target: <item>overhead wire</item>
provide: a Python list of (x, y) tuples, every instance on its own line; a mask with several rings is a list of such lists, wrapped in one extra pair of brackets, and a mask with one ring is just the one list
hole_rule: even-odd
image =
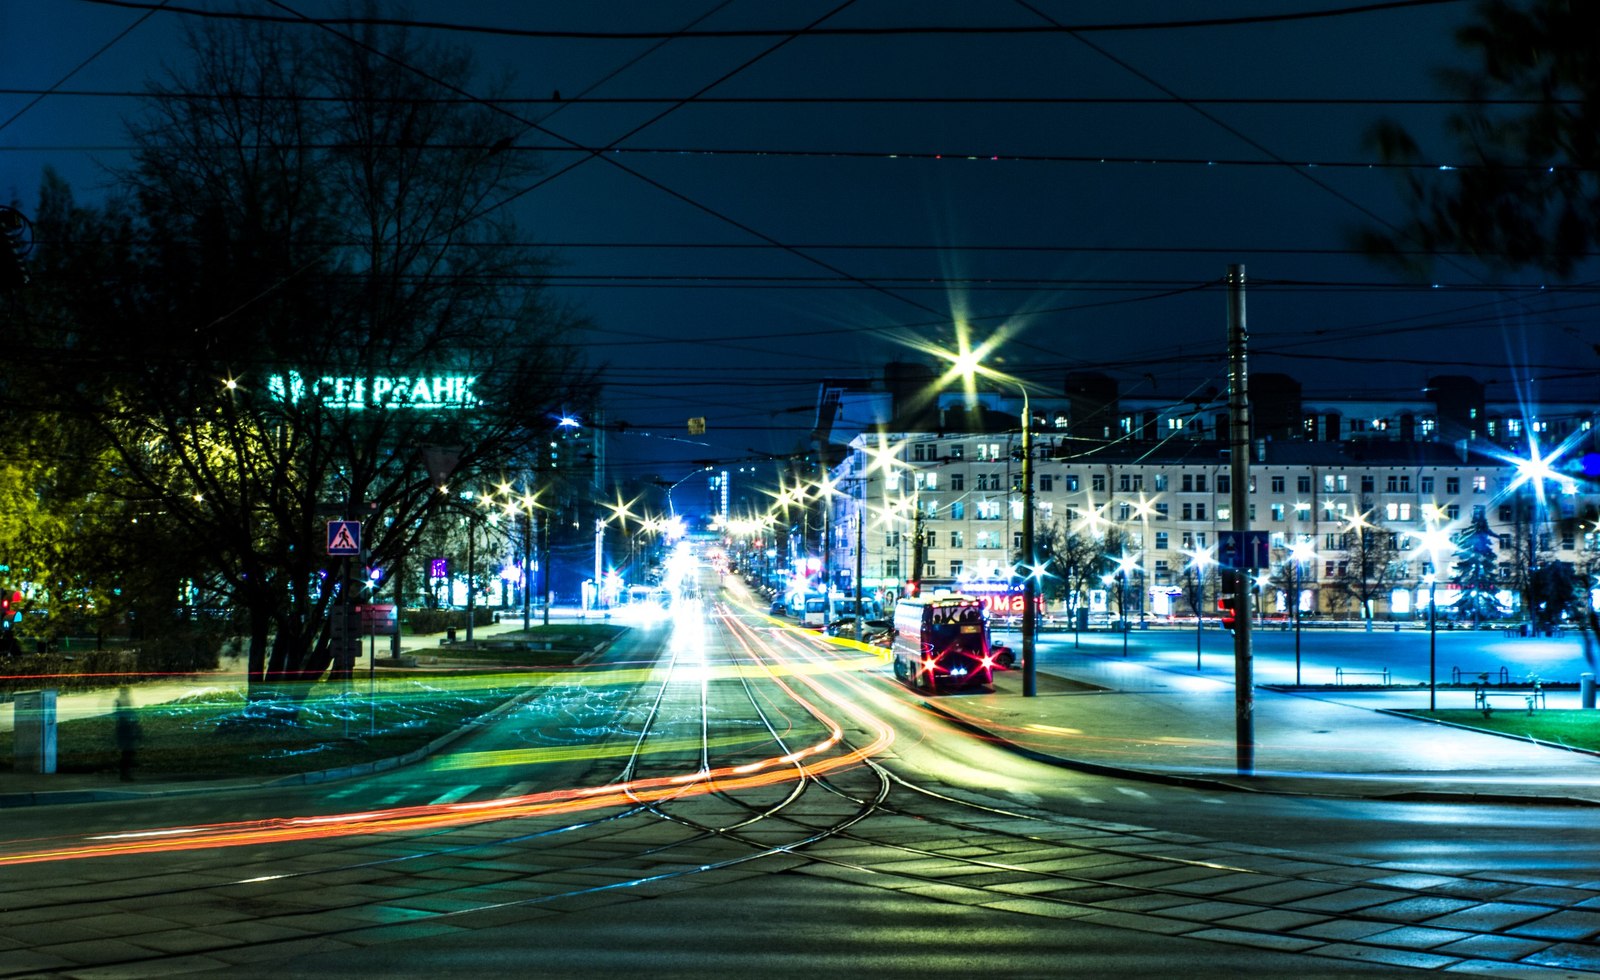
[[(1229, 17), (1194, 18), (1166, 21), (1084, 23), (1076, 25), (934, 25), (816, 28), (805, 32), (821, 37), (871, 37), (925, 35), (1032, 35), (1061, 33), (1128, 32), (1225, 27), (1325, 19), (1423, 7), (1458, 4), (1466, 0), (1383, 0), (1374, 3), (1316, 10)], [(171, 12), (203, 18), (290, 24), (308, 23), (321, 27), (377, 26), (454, 32), (514, 38), (566, 40), (737, 39), (789, 37), (797, 32), (791, 28), (775, 28), (655, 31), (589, 31), (496, 27), (448, 21), (356, 16), (310, 18), (296, 14), (290, 17), (171, 5)], [(86, 3), (134, 9), (167, 6), (138, 0), (79, 0)]]

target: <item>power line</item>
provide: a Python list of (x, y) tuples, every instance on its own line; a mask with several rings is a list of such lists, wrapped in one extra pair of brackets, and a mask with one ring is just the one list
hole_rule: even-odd
[(819, 37), (864, 37), (938, 35), (978, 36), (1181, 30), (1304, 21), (1371, 14), (1411, 8), (1458, 4), (1464, 0), (1391, 0), (1361, 5), (1286, 13), (1162, 21), (1027, 25), (931, 25), (868, 27), (751, 28), (747, 29), (649, 31), (588, 31), (517, 28), (469, 24), (460, 22), (372, 17), (331, 17), (287, 16), (176, 6), (132, 0), (79, 0), (98, 5), (141, 10), (163, 9), (171, 13), (204, 18), (328, 27), (384, 26), (519, 38), (561, 40), (618, 40), (791, 38), (801, 33)]
[[(1572, 165), (1524, 165), (1356, 160), (1162, 156), (1153, 155), (1049, 154), (963, 149), (924, 150), (902, 149), (887, 150), (749, 148), (690, 146), (618, 146), (596, 147), (560, 144), (515, 144), (491, 147), (475, 144), (432, 143), (422, 146), (374, 142), (366, 144), (371, 149), (401, 149), (412, 152), (457, 153), (467, 151), (553, 155), (569, 153), (609, 156), (655, 156), (729, 158), (874, 160), (881, 161), (1015, 164), (1020, 163), (1150, 167), (1310, 169), (1386, 171), (1532, 173), (1555, 174), (1596, 172), (1600, 167)], [(129, 153), (153, 148), (147, 145), (118, 144), (50, 145), (11, 144), (0, 148), (4, 152), (108, 152)], [(229, 144), (227, 150), (274, 151), (338, 150), (347, 144), (290, 143), (276, 142), (269, 145)], [(207, 148), (204, 144), (193, 143), (184, 149)]]
[(160, 0), (160, 2), (149, 5), (147, 12), (138, 18), (62, 76), (55, 85), (43, 90), (36, 91), (33, 98), (0, 124), (0, 132), (5, 129), (71, 78), (98, 58), (128, 35), (156, 13), (168, 7), (169, 0)]
[[(1185, 104), (1239, 106), (1467, 107), (1472, 106), (1582, 106), (1581, 99), (1401, 97), (1298, 97), (1040, 96), (989, 95), (973, 96), (795, 96), (699, 96), (692, 100), (698, 106), (741, 105), (763, 106), (780, 105), (880, 105), (885, 106), (930, 105), (1112, 106), (1129, 105), (1180, 106)], [(351, 97), (307, 94), (239, 93), (229, 96), (243, 102), (274, 102), (358, 104), (476, 105), (487, 101), (502, 105), (604, 106), (673, 104), (684, 100), (684, 96), (592, 96), (580, 93), (574, 95), (473, 97), (469, 96)], [(207, 93), (176, 90), (154, 93), (131, 89), (81, 89), (0, 87), (0, 95), (51, 95), (58, 98), (103, 98), (166, 101), (207, 100)]]

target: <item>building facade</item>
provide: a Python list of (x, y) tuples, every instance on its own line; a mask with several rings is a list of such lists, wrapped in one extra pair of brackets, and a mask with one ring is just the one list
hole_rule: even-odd
[[(1509, 613), (1520, 605), (1527, 576), (1557, 561), (1586, 576), (1597, 562), (1595, 521), (1600, 495), (1575, 464), (1594, 447), (1594, 412), (1574, 403), (1525, 412), (1475, 398), (1473, 386), (1453, 377), (1443, 399), (1272, 404), (1286, 384), (1269, 380), (1264, 415), (1250, 442), (1249, 527), (1268, 536), (1271, 561), (1252, 573), (1265, 615), (1288, 615), (1297, 599), (1302, 616), (1389, 619), (1425, 615), (1430, 593), (1446, 616), (1460, 593), (1455, 543), (1469, 527), (1488, 527), (1498, 602)], [(1149, 399), (1134, 404), (1079, 390), (1031, 399), (1036, 545), (1050, 615), (1079, 610), (1140, 618), (1193, 617), (1196, 601), (1208, 616), (1215, 609), (1216, 549), (1221, 533), (1234, 529), (1229, 446), (1216, 438), (1227, 417), (1214, 406)], [(997, 611), (1019, 610), (1023, 566), (1020, 436), (1021, 397), (1001, 392), (942, 392), (908, 412), (888, 384), (885, 391), (857, 388), (834, 400), (837, 424), (850, 404), (867, 406), (868, 425), (818, 425), (844, 443), (841, 462), (828, 471), (825, 574), (837, 589), (889, 602), (913, 584), (991, 594)], [(1528, 463), (1531, 456), (1559, 456), (1552, 470)]]

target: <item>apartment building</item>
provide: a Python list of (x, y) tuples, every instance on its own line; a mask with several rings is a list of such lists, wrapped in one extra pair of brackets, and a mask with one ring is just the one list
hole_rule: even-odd
[[(1547, 473), (1527, 466), (1531, 431), (1546, 454), (1564, 441), (1563, 460), (1592, 451), (1593, 412), (1576, 403), (1517, 414), (1474, 395), (1482, 390), (1452, 377), (1445, 397), (1403, 402), (1284, 404), (1282, 381), (1267, 384), (1264, 418), (1250, 442), (1249, 528), (1268, 533), (1271, 563), (1259, 573), (1260, 606), (1268, 615), (1287, 613), (1298, 595), (1302, 616), (1407, 617), (1425, 610), (1430, 579), (1442, 610), (1454, 602), (1453, 546), (1444, 540), (1482, 518), (1493, 536), (1503, 603), (1517, 605), (1519, 577), (1536, 564), (1560, 560), (1586, 571), (1594, 561), (1600, 492), (1570, 464)], [(1125, 603), (1130, 617), (1193, 616), (1184, 590), (1204, 581), (1221, 532), (1234, 529), (1230, 450), (1217, 436), (1227, 417), (1200, 406), (1146, 399), (1149, 404), (1120, 403), (1101, 388), (1087, 405), (1080, 391), (1031, 399), (1036, 543), (1041, 551), (1071, 550), (1070, 572), (1059, 554), (1050, 567), (1052, 612), (1077, 594), (1077, 608), (1106, 609)], [(898, 394), (890, 377), (883, 390), (864, 388), (851, 392), (855, 404), (870, 406), (870, 425), (818, 428), (848, 437), (829, 476), (834, 483), (826, 565), (836, 586), (853, 591), (857, 574), (867, 593), (891, 599), (910, 583), (994, 594), (997, 607), (1017, 603), (1022, 552), (1020, 397), (1002, 392), (941, 392), (906, 411), (890, 410)]]

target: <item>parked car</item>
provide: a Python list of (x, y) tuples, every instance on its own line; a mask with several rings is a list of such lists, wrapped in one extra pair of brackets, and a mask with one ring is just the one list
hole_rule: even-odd
[(785, 615), (787, 610), (784, 602), (781, 599), (770, 602), (769, 615), (778, 616)]
[[(887, 641), (878, 643), (878, 638), (885, 633), (892, 639), (893, 625), (890, 621), (881, 619), (864, 619), (862, 623), (862, 641), (888, 645)], [(845, 617), (828, 624), (825, 631), (832, 636), (853, 638), (855, 634), (855, 617)]]

